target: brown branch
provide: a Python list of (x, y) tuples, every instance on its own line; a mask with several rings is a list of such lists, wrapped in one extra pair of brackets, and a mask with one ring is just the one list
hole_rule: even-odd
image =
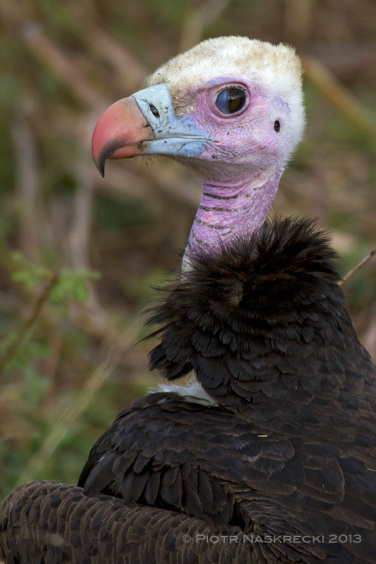
[(376, 249), (374, 249), (365, 257), (352, 269), (344, 276), (342, 281), (339, 282), (340, 287), (341, 286), (349, 279), (361, 268), (376, 254)]

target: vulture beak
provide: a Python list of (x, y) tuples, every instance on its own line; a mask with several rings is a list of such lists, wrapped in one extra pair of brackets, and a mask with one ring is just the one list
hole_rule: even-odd
[(127, 98), (118, 101), (108, 108), (99, 120), (95, 128), (92, 141), (92, 152), (95, 163), (100, 173), (104, 176), (105, 161), (109, 158), (115, 159), (128, 158), (143, 154), (161, 154), (188, 157), (198, 157), (203, 153), (209, 141), (207, 134), (198, 128), (189, 117), (176, 118), (173, 103), (166, 84), (160, 84), (140, 91)]

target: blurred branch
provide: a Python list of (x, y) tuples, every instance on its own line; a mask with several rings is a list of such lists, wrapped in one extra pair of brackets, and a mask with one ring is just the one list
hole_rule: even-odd
[(112, 374), (113, 366), (119, 362), (120, 358), (120, 354), (124, 351), (124, 347), (117, 347), (110, 350), (105, 361), (99, 365), (76, 395), (73, 402), (57, 420), (54, 424), (42, 443), (40, 447), (30, 460), (16, 482), (15, 487), (30, 480), (37, 478), (40, 471), (56, 450), (67, 434), (89, 406), (95, 396), (104, 385)]
[(339, 282), (340, 287), (341, 286), (348, 280), (361, 268), (376, 254), (376, 249), (374, 249), (365, 257), (352, 269), (344, 276), (342, 281)]
[(306, 76), (332, 104), (338, 110), (350, 121), (370, 138), (376, 149), (376, 121), (374, 117), (335, 77), (321, 62), (313, 57), (308, 56), (304, 56), (303, 61)]
[(329, 41), (327, 42), (318, 42), (310, 43), (307, 53), (317, 59), (339, 79), (353, 82), (366, 77), (372, 73), (376, 63), (376, 51), (374, 42), (368, 42), (359, 44), (357, 41), (346, 41), (339, 43), (333, 43)]
[[(73, 267), (77, 270), (90, 270), (89, 252), (93, 215), (94, 183), (93, 177), (88, 171), (84, 164), (88, 159), (83, 157), (87, 152), (85, 145), (85, 139), (90, 138), (91, 128), (90, 120), (86, 120), (85, 126), (80, 129), (81, 137), (79, 141), (79, 153), (76, 161), (75, 168), (76, 187), (73, 204), (72, 222), (68, 238), (69, 242), (70, 255)], [(95, 286), (91, 281), (88, 281), (88, 300), (86, 305), (96, 312), (96, 316), (105, 319), (106, 315), (103, 309), (98, 302)]]
[(18, 109), (15, 121), (12, 128), (12, 134), (16, 164), (16, 188), (18, 192), (18, 200), (22, 206), (21, 212), (23, 220), (19, 222), (20, 240), (20, 248), (25, 255), (30, 258), (35, 258), (35, 254), (38, 248), (38, 231), (37, 226), (41, 225), (37, 217), (38, 203), (37, 204), (39, 180), (37, 156), (33, 132), (26, 118), (28, 111), (27, 105), (30, 101), (24, 100)]
[(89, 106), (100, 107), (104, 102), (104, 97), (98, 94), (97, 89), (93, 88), (77, 67), (55, 44), (44, 32), (41, 26), (35, 23), (28, 23), (22, 28), (21, 37), (27, 46), (58, 79), (69, 86), (69, 92), (82, 104)]
[(85, 167), (80, 167), (78, 163), (76, 179), (78, 180), (74, 198), (72, 214), (73, 215), (72, 226), (69, 235), (69, 244), (73, 267), (76, 269), (85, 269), (89, 268), (89, 243), (91, 230), (93, 199), (93, 187), (90, 175), (85, 175)]
[(120, 84), (122, 89), (127, 90), (131, 93), (138, 89), (149, 72), (147, 68), (122, 44), (117, 41), (101, 28), (94, 28), (88, 37), (90, 46), (99, 56), (115, 69), (115, 75), (116, 81)]
[(80, 137), (78, 145), (78, 156), (75, 165), (76, 190), (75, 190), (73, 206), (72, 223), (69, 235), (69, 241), (73, 266), (77, 269), (85, 269), (89, 268), (89, 245), (93, 213), (93, 178), (88, 172), (84, 164), (88, 159), (86, 158), (87, 149), (85, 142), (90, 137), (91, 131), (91, 124), (87, 119), (85, 124), (80, 130)]
[[(29, 315), (25, 319), (16, 332), (14, 341), (10, 345), (6, 351), (3, 358), (0, 361), (0, 377), (8, 365), (15, 357), (22, 346), (29, 332), (40, 315), (42, 310), (46, 303), (53, 289), (59, 281), (58, 275), (54, 273), (51, 273), (51, 278), (46, 284), (39, 296), (35, 300)], [(0, 240), (0, 253), (3, 254), (3, 242)]]
[(303, 39), (309, 35), (311, 25), (313, 9), (313, 4), (312, 0), (286, 0), (285, 7), (285, 35), (289, 38), (289, 42), (300, 43)]
[(183, 21), (179, 49), (181, 53), (189, 49), (201, 41), (204, 34), (205, 28), (212, 24), (217, 19), (221, 16), (229, 4), (230, 0), (209, 0), (187, 14)]

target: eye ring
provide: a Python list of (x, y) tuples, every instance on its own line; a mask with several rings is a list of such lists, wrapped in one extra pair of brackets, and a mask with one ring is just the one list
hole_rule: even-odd
[(231, 117), (239, 114), (247, 107), (249, 98), (245, 89), (245, 88), (239, 85), (228, 85), (217, 92), (214, 100), (215, 108), (218, 114), (223, 117)]

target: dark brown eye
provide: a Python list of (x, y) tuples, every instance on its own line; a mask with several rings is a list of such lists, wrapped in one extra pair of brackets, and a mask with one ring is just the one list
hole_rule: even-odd
[(279, 119), (278, 121), (277, 119), (274, 123), (274, 130), (277, 132), (279, 132), (281, 127)]
[(241, 88), (235, 87), (231, 87), (221, 91), (218, 95), (216, 101), (216, 106), (220, 112), (227, 115), (235, 113), (241, 110), (244, 106), (246, 102), (246, 96), (245, 92)]

